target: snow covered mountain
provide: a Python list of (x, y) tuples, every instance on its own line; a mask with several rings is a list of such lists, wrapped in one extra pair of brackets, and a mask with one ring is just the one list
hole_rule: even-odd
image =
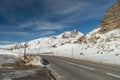
[[(23, 53), (24, 51), (25, 43), (26, 45), (28, 54), (29, 53), (33, 53), (38, 52), (39, 49), (40, 51), (39, 50), (40, 53), (42, 49), (43, 50), (48, 49), (55, 48), (59, 46), (63, 45), (67, 43), (73, 43), (77, 41), (79, 37), (83, 36), (83, 34), (76, 30), (72, 30), (74, 31), (68, 31), (61, 34), (57, 36), (46, 37), (37, 39), (31, 41), (20, 43), (18, 43), (10, 45), (0, 46), (0, 47), (2, 50), (6, 50), (10, 51), (10, 50), (14, 52), (18, 52)], [(48, 51), (50, 50), (46, 50)]]
[(95, 29), (88, 33), (89, 34), (84, 35), (76, 30), (71, 31), (67, 32), (65, 32), (57, 36), (54, 36), (42, 38), (37, 39), (27, 42), (20, 43), (11, 45), (0, 46), (0, 50), (5, 52), (6, 51), (10, 51), (14, 52), (23, 53), (24, 51), (25, 43), (27, 48), (27, 53), (36, 53), (41, 52), (39, 53), (46, 52), (52, 52), (55, 54), (53, 55), (62, 56), (71, 57), (81, 59), (97, 60), (105, 62), (119, 63), (120, 65), (120, 0), (119, 0), (109, 9), (108, 9), (100, 25)]

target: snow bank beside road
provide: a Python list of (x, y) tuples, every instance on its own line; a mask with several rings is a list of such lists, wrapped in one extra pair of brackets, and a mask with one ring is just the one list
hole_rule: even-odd
[[(43, 64), (43, 60), (39, 57), (41, 56), (26, 56), (25, 61), (25, 65), (30, 65), (37, 66), (41, 66), (42, 67), (43, 66), (42, 62)], [(16, 60), (20, 60), (24, 61), (24, 57), (23, 54), (14, 53), (6, 52), (0, 52), (0, 55), (12, 56), (16, 58)]]

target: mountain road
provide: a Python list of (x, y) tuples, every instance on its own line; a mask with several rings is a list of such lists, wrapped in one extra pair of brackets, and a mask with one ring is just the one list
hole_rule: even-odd
[(90, 61), (80, 60), (69, 58), (62, 57), (52, 56), (46, 56), (41, 55), (41, 57), (45, 60), (49, 62), (49, 65), (46, 66), (52, 71), (52, 73), (56, 76), (57, 80), (120, 80), (120, 66), (116, 65), (112, 65), (100, 63)]

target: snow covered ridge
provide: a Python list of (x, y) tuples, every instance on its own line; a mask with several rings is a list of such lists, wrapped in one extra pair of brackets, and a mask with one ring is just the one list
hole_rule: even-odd
[(73, 42), (77, 41), (78, 38), (82, 36), (83, 36), (83, 34), (76, 30), (72, 30), (74, 31), (68, 31), (61, 34), (57, 36), (46, 37), (33, 40), (26, 43), (25, 42), (16, 44), (9, 45), (5, 45), (0, 47), (1, 49), (10, 50), (16, 52), (18, 52), (19, 49), (20, 53), (23, 53), (24, 50), (23, 50), (25, 46), (24, 44), (28, 45), (27, 46), (27, 49), (31, 49), (29, 50), (35, 49), (39, 49), (37, 48), (42, 49), (47, 49), (53, 47), (55, 47), (63, 45), (67, 43), (75, 43)]

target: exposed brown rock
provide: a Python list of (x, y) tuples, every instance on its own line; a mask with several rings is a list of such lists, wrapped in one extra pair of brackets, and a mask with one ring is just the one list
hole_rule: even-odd
[(71, 37), (75, 37), (78, 33), (78, 31), (76, 30), (74, 30), (70, 32), (70, 35), (68, 35), (65, 33), (63, 33), (62, 37), (63, 39)]
[(100, 26), (100, 29), (101, 27), (100, 33), (105, 33), (114, 29), (119, 28), (120, 28), (120, 0), (116, 0), (118, 1), (110, 8), (106, 11), (106, 14), (105, 14)]
[(84, 42), (86, 38), (85, 35), (81, 37), (80, 37), (77, 42), (80, 43)]

